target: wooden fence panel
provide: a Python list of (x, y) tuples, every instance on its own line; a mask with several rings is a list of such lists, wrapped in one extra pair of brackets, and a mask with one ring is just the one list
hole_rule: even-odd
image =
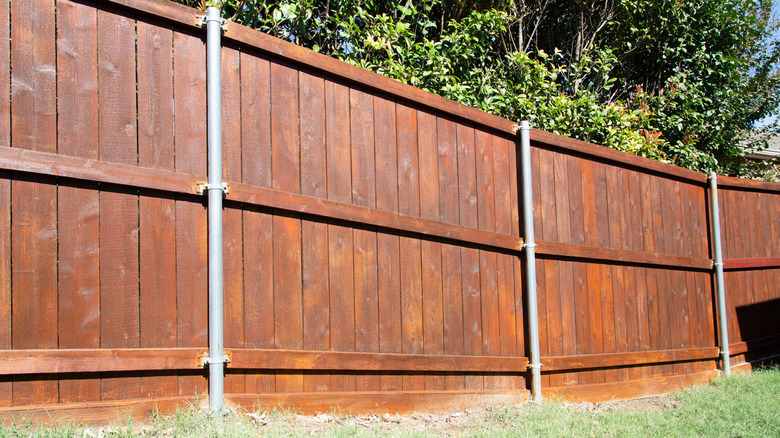
[[(548, 242), (560, 244), (541, 254), (540, 269), (540, 319), (542, 356), (574, 356), (586, 354), (634, 352), (697, 348), (715, 345), (711, 330), (711, 289), (703, 269), (709, 256), (708, 249), (704, 185), (673, 179), (616, 162), (601, 162), (544, 144), (532, 143), (535, 159), (532, 163), (540, 181), (534, 186), (534, 199), (537, 210), (537, 236), (543, 246)], [(549, 386), (560, 386), (642, 379), (661, 375), (684, 374), (711, 369), (712, 363), (705, 367), (700, 363), (677, 363), (569, 372), (565, 369), (549, 374)], [(610, 251), (626, 251), (635, 262), (614, 264), (616, 254)], [(692, 268), (683, 270), (675, 267), (668, 256), (680, 258)], [(642, 254), (655, 254), (652, 260)]]
[[(223, 213), (225, 349), (235, 354), (225, 382), (227, 393), (321, 404), (326, 397), (343, 400), (358, 392), (397, 403), (406, 391), (455, 394), (525, 393), (526, 322), (517, 144), (513, 124), (230, 23), (223, 52), (223, 176), (230, 184)], [(194, 10), (171, 3), (116, 0), (87, 1), (31, 0), (0, 4), (0, 309), (0, 349), (18, 351), (2, 360), (35, 360), (37, 349), (56, 372), (0, 375), (0, 406), (205, 395), (207, 381), (195, 355), (207, 349), (207, 219), (204, 199), (195, 188), (207, 175), (205, 44)], [(539, 329), (545, 387), (579, 387), (705, 373), (714, 369), (716, 338), (705, 175), (535, 130), (531, 132), (534, 219), (538, 244)], [(736, 363), (777, 346), (780, 267), (778, 186), (724, 178), (721, 196), (730, 331)], [(98, 358), (103, 368), (79, 368), (68, 355), (76, 351)], [(160, 362), (159, 352), (170, 350), (175, 360)]]
[(775, 316), (780, 309), (780, 209), (780, 196), (777, 191), (765, 190), (752, 190), (728, 179), (724, 179), (725, 186), (719, 190), (723, 233), (723, 254), (725, 261), (725, 279), (727, 294), (726, 300), (729, 326), (729, 340), (732, 345), (732, 361), (737, 364), (758, 359), (776, 352), (780, 336), (780, 327)]

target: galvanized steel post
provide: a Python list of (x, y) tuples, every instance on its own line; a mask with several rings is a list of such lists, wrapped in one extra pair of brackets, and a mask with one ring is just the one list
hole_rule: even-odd
[(721, 357), (722, 359), (722, 368), (725, 376), (730, 376), (731, 372), (730, 367), (730, 362), (727, 319), (725, 300), (725, 290), (723, 274), (723, 265), (718, 198), (717, 177), (716, 173), (712, 172), (709, 176), (710, 216), (712, 235), (717, 294), (717, 307), (719, 323)]
[(205, 19), (207, 34), (207, 79), (208, 101), (208, 183), (206, 187), (208, 195), (208, 258), (209, 280), (209, 355), (207, 363), (209, 370), (209, 408), (212, 413), (219, 413), (223, 412), (224, 372), (225, 358), (223, 350), (223, 265), (222, 242), (222, 209), (223, 193), (227, 187), (222, 182), (221, 89), (221, 43), (222, 21), (219, 7), (208, 7)]
[(527, 304), (528, 308), (530, 348), (529, 354), (531, 373), (531, 389), (533, 400), (538, 403), (542, 400), (540, 371), (541, 365), (540, 361), (536, 279), (535, 258), (535, 251), (533, 217), (530, 152), (530, 126), (528, 121), (522, 121), (520, 125), (521, 141), (520, 153), (521, 157), (522, 190), (524, 237), (524, 244), (526, 268)]

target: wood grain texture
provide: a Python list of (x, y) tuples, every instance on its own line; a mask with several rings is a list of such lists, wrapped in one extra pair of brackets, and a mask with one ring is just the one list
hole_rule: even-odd
[[(147, 399), (140, 399), (88, 402), (84, 402), (42, 406), (38, 405), (28, 405), (0, 408), (0, 421), (8, 425), (25, 421), (38, 425), (64, 425), (68, 427), (76, 423), (80, 424), (98, 426), (107, 426), (121, 422), (132, 421), (138, 423), (149, 419), (154, 415), (171, 415), (180, 410), (189, 408), (197, 403), (196, 399), (192, 397), (166, 397), (153, 400)], [(201, 399), (201, 403), (208, 403), (207, 399)]]
[(11, 23), (10, 16), (10, 2), (2, 2), (0, 5), (0, 42), (0, 78), (0, 145), (10, 145), (11, 139), (11, 82), (10, 78), (11, 74), (11, 40), (10, 27)]
[[(0, 322), (0, 348), (9, 350), (12, 346), (12, 336), (11, 297), (12, 287), (11, 280), (12, 276), (11, 261), (11, 185), (10, 174), (0, 170)], [(0, 406), (9, 406), (12, 401), (12, 382), (0, 382)]]
[[(101, 346), (111, 348), (127, 347), (139, 347), (138, 199), (134, 190), (118, 190), (117, 192), (101, 191), (100, 196), (100, 231), (101, 241), (100, 264), (100, 320)], [(98, 102), (100, 114), (98, 128), (100, 160), (132, 165), (137, 163), (136, 91), (125, 85), (135, 82), (135, 21), (100, 9), (97, 14)], [(137, 398), (140, 394), (140, 380), (136, 378), (112, 378), (104, 378), (101, 384), (102, 400), (129, 398)]]
[[(172, 348), (177, 346), (176, 259), (176, 205), (173, 197), (163, 197), (152, 191), (141, 190), (139, 198), (139, 301), (140, 347)], [(173, 84), (172, 33), (169, 29), (141, 21), (137, 22), (138, 51), (137, 55), (138, 105), (138, 166), (170, 171), (174, 170), (174, 149)], [(176, 376), (158, 376), (146, 375), (141, 379), (141, 393), (143, 397), (169, 397), (178, 395), (178, 380)]]
[[(58, 347), (63, 348), (92, 348), (100, 346), (100, 312), (99, 243), (100, 239), (99, 218), (99, 198), (96, 184), (85, 183), (71, 186), (58, 186), (58, 199), (65, 201), (57, 203), (58, 262)], [(57, 40), (57, 55), (58, 153), (94, 159), (98, 158), (98, 69), (94, 61), (97, 55), (96, 34), (96, 12), (93, 5), (57, 2), (58, 35)], [(74, 378), (60, 381), (59, 402), (99, 400), (100, 396), (100, 381), (96, 379), (88, 380)]]
[[(206, 347), (208, 340), (208, 312), (207, 215), (202, 199), (179, 197), (176, 201), (176, 231), (177, 343), (177, 347)], [(206, 49), (202, 40), (193, 36), (177, 32), (173, 35), (174, 71), (173, 83), (175, 123), (175, 168), (177, 172), (199, 175), (206, 175), (206, 153), (207, 147), (206, 116), (202, 111), (206, 103), (206, 82), (205, 71), (202, 67)], [(203, 376), (179, 375), (179, 395), (201, 394), (207, 389)]]
[[(242, 214), (243, 232), (244, 290), (244, 339), (246, 348), (274, 348), (273, 263), (273, 218), (269, 210), (245, 205)], [(241, 82), (254, 85), (241, 88), (241, 131), (242, 147), (241, 151), (242, 181), (247, 184), (267, 188), (271, 187), (270, 84), (270, 65), (268, 61), (242, 51), (240, 58)], [(275, 374), (268, 372), (246, 374), (245, 383), (247, 392), (275, 392)]]
[[(241, 43), (267, 54), (272, 54), (329, 74), (341, 79), (359, 83), (368, 88), (390, 94), (394, 97), (433, 109), (444, 112), (511, 136), (515, 133), (516, 123), (477, 110), (365, 70), (338, 61), (326, 56), (232, 22), (225, 33), (225, 38)], [(534, 129), (530, 132), (533, 142), (550, 145), (603, 160), (626, 164), (640, 170), (658, 173), (704, 185), (707, 177), (704, 173), (696, 172), (581, 141)], [(120, 5), (180, 23), (193, 28), (200, 28), (199, 19), (201, 12), (181, 5), (160, 3), (153, 0), (101, 0), (101, 1)], [(754, 189), (780, 191), (780, 185), (736, 179), (740, 185)], [(732, 184), (731, 178), (723, 177), (721, 184)]]
[[(460, 248), (454, 245), (443, 244), (441, 248), (441, 274), (443, 342), (441, 351), (448, 354), (464, 354), (464, 333), (462, 279)], [(442, 221), (456, 224), (460, 224), (459, 203), (459, 186), (460, 182), (459, 171), (458, 124), (442, 118), (437, 118), (437, 133), (439, 161), (439, 186), (440, 216)], [(445, 388), (451, 390), (465, 388), (465, 377), (457, 375), (446, 375), (444, 384)]]
[[(368, 225), (448, 240), (464, 242), (517, 252), (522, 246), (522, 239), (518, 237), (453, 225), (370, 208), (271, 189), (255, 185), (229, 182), (230, 192), (226, 199), (249, 204)], [(26, 151), (0, 146), (0, 169), (17, 170), (27, 173), (58, 176), (87, 181), (102, 182), (131, 187), (145, 188), (183, 194), (198, 193), (198, 181), (204, 180), (205, 176), (178, 171), (170, 172), (115, 163), (69, 157), (30, 151)], [(250, 157), (252, 162), (258, 157)], [(258, 173), (265, 170), (260, 167)]]
[(231, 367), (243, 369), (323, 370), (374, 371), (395, 371), (426, 372), (471, 372), (520, 373), (525, 371), (528, 361), (526, 357), (510, 357), (457, 355), (384, 353), (352, 352), (251, 349), (231, 349)]
[[(337, 224), (328, 224), (330, 300), (331, 349), (335, 351), (355, 351), (355, 317), (353, 243), (353, 229)], [(352, 201), (351, 148), (349, 127), (350, 113), (349, 88), (329, 81), (325, 83), (327, 181), (327, 199), (348, 203)], [(354, 391), (356, 386), (355, 375), (341, 375), (331, 376), (331, 389), (335, 391)]]
[[(302, 260), (303, 328), (304, 348), (310, 350), (330, 350), (330, 317), (328, 267), (328, 229), (326, 221), (302, 221)], [(323, 198), (327, 196), (327, 182), (326, 178), (327, 164), (325, 156), (325, 108), (324, 79), (301, 71), (299, 75), (301, 123), (300, 128), (301, 150), (301, 190), (302, 194)], [(330, 387), (330, 375), (324, 374), (304, 375), (304, 391), (327, 391)]]
[[(482, 355), (482, 331), (481, 298), (479, 270), (479, 253), (477, 249), (461, 247), (460, 252), (462, 300), (463, 306), (464, 354)], [(467, 126), (458, 125), (457, 132), (459, 195), (458, 211), (461, 225), (476, 229), (479, 225), (477, 208), (478, 202), (477, 175), (475, 137), (475, 130)], [(480, 376), (464, 376), (464, 387), (468, 389), (482, 389), (484, 385), (484, 378)]]
[[(44, 177), (31, 180), (14, 180), (11, 184), (11, 260), (12, 348), (57, 348), (57, 244), (56, 215), (57, 192), (53, 179)], [(55, 2), (20, 1), (10, 3), (10, 15), (15, 18), (11, 26), (11, 102), (11, 135), (14, 148), (56, 153), (56, 53)], [(50, 380), (25, 382), (14, 382), (12, 404), (57, 402), (58, 398), (57, 382)]]
[(357, 415), (381, 412), (403, 413), (422, 412), (448, 412), (486, 406), (522, 404), (528, 400), (530, 393), (526, 390), (512, 391), (404, 391), (388, 392), (336, 392), (317, 394), (306, 393), (290, 394), (252, 394), (232, 395), (228, 397), (229, 401), (235, 403), (248, 411), (269, 410), (280, 407), (289, 407), (303, 414), (311, 415), (337, 410), (344, 414)]
[[(223, 243), (222, 247), (223, 261), (223, 339), (225, 347), (244, 347), (245, 340), (243, 265), (242, 212), (241, 207), (230, 203), (222, 212), (222, 221)], [(222, 67), (221, 71), (222, 87), (222, 180), (242, 181), (241, 143), (241, 89), (240, 50), (225, 46), (222, 50)], [(224, 390), (228, 393), (245, 393), (245, 375), (228, 373), (224, 380)]]
[[(379, 352), (399, 353), (403, 350), (400, 264), (400, 236), (395, 234), (377, 233), (377, 262), (379, 345)], [(399, 212), (399, 183), (398, 142), (396, 104), (389, 100), (376, 96), (374, 97), (377, 205), (378, 209), (394, 212)], [(401, 375), (380, 375), (380, 389), (385, 390), (397, 391), (403, 389), (403, 380)]]
[[(432, 114), (422, 111), (417, 111), (418, 135), (418, 150), (420, 174), (420, 214), (423, 218), (436, 221), (440, 220), (440, 194), (439, 185), (447, 176), (446, 169), (440, 169), (440, 162), (446, 159), (441, 155), (446, 153), (446, 149), (449, 145), (445, 137), (443, 143), (439, 143), (436, 117)], [(421, 314), (422, 318), (423, 352), (427, 354), (441, 354), (444, 350), (441, 275), (441, 244), (437, 242), (420, 241), (422, 304)], [(426, 390), (444, 390), (444, 376), (425, 376), (424, 386)]]
[[(296, 215), (275, 215), (273, 220), (274, 233), (273, 237), (274, 309), (274, 330), (275, 348), (294, 349), (303, 348), (302, 277), (301, 219)], [(270, 68), (271, 94), (271, 142), (272, 152), (271, 161), (272, 187), (278, 190), (295, 193), (300, 193), (300, 165), (298, 71), (282, 64), (271, 63)], [(276, 390), (280, 392), (294, 392), (303, 390), (303, 376), (295, 374), (280, 374), (276, 378)]]
[(709, 370), (700, 373), (682, 376), (662, 377), (653, 378), (640, 381), (616, 382), (588, 385), (547, 388), (543, 390), (544, 397), (554, 398), (576, 403), (584, 401), (601, 402), (645, 397), (662, 394), (675, 390), (707, 383), (721, 373), (711, 365)]
[[(373, 230), (353, 229), (354, 245), (354, 261), (355, 351), (379, 352), (378, 302), (377, 237)], [(368, 207), (376, 207), (376, 187), (374, 111), (374, 98), (370, 94), (353, 89), (350, 92), (351, 168), (353, 177), (352, 182), (352, 203)], [(358, 375), (356, 379), (356, 389), (361, 390), (379, 390), (379, 375)]]
[(543, 371), (547, 372), (569, 370), (632, 366), (639, 365), (678, 362), (685, 362), (716, 359), (718, 355), (718, 347), (702, 347), (696, 348), (618, 353), (613, 353), (551, 357), (542, 357)]
[[(11, 345), (11, 246), (11, 215), (10, 194), (11, 182), (9, 173), (0, 171), (0, 321), (0, 348), (9, 349)], [(1, 2), (0, 8), (0, 145), (10, 145), (11, 135), (10, 82), (10, 55), (11, 51), (10, 40), (10, 2)], [(11, 404), (12, 398), (12, 382), (0, 382), (0, 406), (7, 406)]]
[[(515, 285), (514, 260), (517, 256), (510, 254), (497, 254), (497, 278), (499, 305), (499, 355), (513, 357), (524, 353), (518, 353), (517, 311), (516, 306)], [(510, 183), (511, 179), (511, 167), (516, 164), (510, 161), (510, 153), (509, 142), (494, 136), (493, 143), (493, 164), (495, 192), (496, 232), (503, 234), (514, 235), (512, 226), (513, 208)], [(501, 389), (520, 389), (520, 381), (513, 377), (503, 377), (498, 381)]]

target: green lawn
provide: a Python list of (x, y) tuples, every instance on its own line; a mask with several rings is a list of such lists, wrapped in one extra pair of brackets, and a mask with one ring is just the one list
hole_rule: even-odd
[(573, 437), (684, 437), (695, 436), (780, 437), (780, 369), (774, 368), (737, 375), (729, 379), (719, 378), (708, 385), (672, 394), (666, 397), (629, 402), (567, 405), (555, 402), (547, 402), (540, 405), (527, 404), (522, 406), (495, 406), (439, 415), (420, 414), (411, 416), (341, 416), (334, 413), (312, 417), (279, 412), (229, 415), (213, 419), (194, 409), (183, 411), (172, 417), (154, 419), (144, 426), (130, 423), (100, 429), (72, 425), (49, 428), (26, 424), (18, 424), (11, 427), (0, 427), (0, 437), (113, 437), (156, 436), (160, 437), (199, 436), (243, 437), (248, 436), (314, 436), (347, 437), (402, 436), (419, 437), (448, 436), (479, 437), (523, 437), (550, 436)]

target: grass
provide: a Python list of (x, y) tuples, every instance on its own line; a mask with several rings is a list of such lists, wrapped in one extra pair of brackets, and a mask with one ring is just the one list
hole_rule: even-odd
[(74, 425), (47, 427), (26, 423), (0, 427), (0, 437), (131, 437), (144, 436), (167, 437), (192, 437), (209, 436), (232, 437), (262, 436), (267, 437), (297, 436), (362, 437), (392, 436), (407, 437), (459, 436), (470, 437), (533, 437), (537, 436), (586, 437), (678, 437), (700, 436), (780, 437), (780, 368), (771, 368), (733, 376), (729, 379), (719, 378), (708, 385), (682, 391), (648, 403), (568, 404), (547, 402), (540, 405), (506, 406), (493, 406), (460, 413), (395, 417), (382, 418), (374, 416), (352, 417), (333, 413), (307, 418), (287, 412), (254, 413), (250, 415), (232, 414), (218, 418), (210, 418), (196, 409), (183, 410), (170, 417), (153, 417), (147, 424), (139, 425), (128, 421), (114, 427), (98, 429)]

